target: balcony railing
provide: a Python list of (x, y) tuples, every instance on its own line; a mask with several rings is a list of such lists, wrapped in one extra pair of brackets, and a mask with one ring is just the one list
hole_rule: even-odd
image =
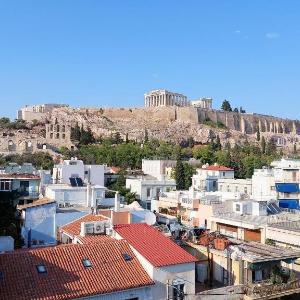
[(275, 295), (276, 297), (278, 294), (278, 297), (286, 295), (292, 294), (295, 292), (299, 292), (300, 290), (300, 281), (299, 279), (295, 279), (290, 281), (286, 283), (277, 284), (273, 284), (269, 281), (260, 282), (260, 283), (247, 286), (245, 291), (247, 296), (247, 299), (269, 299), (267, 298), (273, 299)]

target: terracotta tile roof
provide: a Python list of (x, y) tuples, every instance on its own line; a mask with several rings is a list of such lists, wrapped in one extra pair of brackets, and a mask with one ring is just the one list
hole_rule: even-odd
[(227, 166), (219, 166), (211, 165), (213, 166), (209, 166), (205, 168), (203, 168), (204, 170), (219, 171), (234, 171), (234, 169), (226, 167)]
[(18, 204), (17, 209), (22, 210), (29, 208), (38, 206), (48, 204), (57, 202), (55, 200), (51, 200), (47, 198), (41, 198), (43, 199), (39, 199), (31, 203), (23, 205), (19, 205)]
[(127, 240), (130, 245), (138, 252), (150, 262), (153, 266), (157, 267), (180, 264), (196, 262), (198, 260), (172, 241), (166, 237), (156, 229), (146, 224), (130, 224), (128, 225), (116, 225), (114, 229), (123, 239)]
[(89, 214), (82, 217), (63, 226), (59, 229), (60, 232), (64, 232), (74, 237), (75, 236), (80, 235), (81, 227), (81, 223), (84, 222), (103, 221), (108, 219), (108, 218), (102, 215), (99, 215)]
[(76, 237), (82, 244), (93, 243), (103, 243), (115, 240), (110, 236), (105, 234), (95, 234), (93, 235), (87, 235), (83, 237), (79, 235), (76, 236)]
[[(115, 241), (110, 243), (77, 245), (71, 244), (53, 247), (35, 249), (5, 253), (0, 255), (0, 271), (2, 276), (0, 280), (0, 299), (5, 300), (20, 300), (37, 299), (42, 300), (75, 299), (114, 292), (151, 285), (154, 284), (133, 253), (126, 241)], [(42, 263), (46, 268), (47, 273), (38, 274), (36, 266)], [(82, 261), (84, 259), (89, 259), (92, 265), (90, 268), (84, 268)], [(130, 261), (125, 261), (122, 254), (128, 253), (132, 258)]]
[(33, 179), (40, 180), (40, 176), (28, 173), (0, 173), (0, 179)]

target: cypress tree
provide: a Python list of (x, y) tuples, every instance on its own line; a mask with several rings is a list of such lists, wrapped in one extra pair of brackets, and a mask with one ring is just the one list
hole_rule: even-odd
[(177, 190), (183, 190), (185, 187), (185, 173), (184, 166), (181, 160), (179, 159), (178, 158), (175, 169), (175, 174), (176, 186)]

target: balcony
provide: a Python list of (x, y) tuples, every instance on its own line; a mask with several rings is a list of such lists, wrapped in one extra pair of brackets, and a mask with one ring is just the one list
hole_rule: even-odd
[(273, 284), (269, 281), (266, 281), (251, 285), (246, 286), (245, 289), (245, 294), (244, 298), (245, 300), (268, 299), (276, 299), (280, 297), (286, 296), (298, 293), (300, 293), (300, 281), (299, 279), (295, 279), (290, 281), (286, 283), (277, 284)]

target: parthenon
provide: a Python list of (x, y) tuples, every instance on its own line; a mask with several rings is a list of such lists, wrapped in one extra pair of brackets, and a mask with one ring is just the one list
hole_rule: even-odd
[(145, 107), (167, 106), (178, 106), (182, 107), (190, 105), (188, 99), (187, 101), (187, 97), (182, 94), (177, 93), (173, 93), (166, 90), (153, 90), (143, 95), (145, 96), (144, 97), (145, 103)]

